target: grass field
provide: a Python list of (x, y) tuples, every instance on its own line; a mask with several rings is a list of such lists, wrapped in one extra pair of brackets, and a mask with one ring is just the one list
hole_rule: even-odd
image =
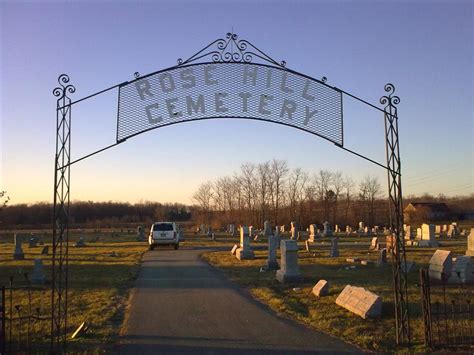
[[(115, 233), (113, 237), (111, 235), (101, 236), (100, 242), (92, 243), (92, 235), (81, 233), (85, 238), (87, 246), (82, 248), (69, 247), (68, 338), (84, 320), (89, 326), (89, 330), (82, 336), (68, 343), (70, 352), (94, 351), (99, 352), (116, 339), (124, 316), (124, 308), (128, 293), (138, 272), (140, 260), (143, 253), (147, 248), (147, 244), (142, 242), (136, 242), (134, 236)], [(13, 247), (11, 236), (3, 236), (0, 241), (0, 285), (8, 286), (11, 275), (14, 279), (13, 286), (21, 286), (26, 284), (23, 274), (32, 272), (34, 258), (43, 258), (44, 269), (47, 280), (51, 280), (51, 247), (50, 238), (45, 234), (45, 245), (49, 245), (50, 255), (40, 255), (42, 246), (29, 248), (28, 243), (24, 243), (25, 260), (12, 261)], [(39, 315), (50, 317), (51, 298), (50, 283), (42, 287), (38, 287), (31, 291), (32, 307), (34, 315), (39, 309)], [(32, 322), (30, 325), (33, 335), (29, 342), (37, 344), (44, 343), (46, 347), (49, 340), (50, 320)], [(15, 290), (13, 296), (13, 305), (20, 305), (21, 314), (26, 314), (28, 306), (28, 294), (26, 290)], [(18, 324), (13, 328), (12, 338), (25, 345), (27, 321), (22, 324), (22, 332), (18, 331)], [(71, 246), (78, 238), (78, 234), (71, 234)], [(8, 311), (9, 291), (6, 295)], [(18, 313), (13, 307), (13, 313), (16, 317)]]
[[(282, 285), (276, 281), (274, 271), (260, 272), (260, 268), (266, 264), (267, 251), (255, 251), (255, 260), (239, 261), (228, 252), (210, 252), (203, 255), (204, 259), (221, 270), (234, 281), (247, 288), (253, 296), (269, 306), (278, 313), (284, 314), (323, 332), (334, 335), (368, 350), (379, 352), (407, 350), (402, 348), (397, 349), (395, 342), (394, 301), (391, 263), (381, 267), (363, 265), (346, 262), (346, 258), (355, 257), (376, 261), (378, 257), (378, 252), (369, 252), (369, 237), (341, 237), (339, 245), (340, 257), (329, 258), (330, 241), (323, 239), (318, 243), (314, 254), (310, 254), (304, 250), (304, 243), (300, 243), (299, 260), (300, 269), (304, 277), (304, 282), (296, 287)], [(421, 315), (421, 295), (419, 285), (419, 268), (428, 266), (429, 260), (436, 249), (424, 248), (407, 248), (407, 260), (416, 262), (415, 266), (409, 274), (409, 302), (414, 351), (426, 351), (423, 347), (423, 327)], [(379, 319), (365, 320), (336, 305), (335, 300), (337, 296), (347, 284), (363, 287), (381, 296), (383, 301), (383, 316)], [(311, 294), (312, 288), (321, 278), (330, 282), (330, 295), (318, 298)], [(440, 249), (452, 250), (454, 256), (464, 254), (466, 249), (465, 239), (459, 242), (443, 241)]]

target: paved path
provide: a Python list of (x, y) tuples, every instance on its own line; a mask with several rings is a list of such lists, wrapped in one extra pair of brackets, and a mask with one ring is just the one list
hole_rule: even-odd
[(337, 339), (310, 329), (285, 318), (278, 316), (265, 306), (254, 300), (236, 285), (225, 278), (222, 273), (199, 259), (199, 254), (203, 253), (203, 248), (183, 248), (177, 251), (162, 249), (146, 253), (127, 314), (119, 344), (112, 351), (113, 353), (128, 354), (233, 354), (241, 353), (250, 354), (276, 353), (288, 354), (324, 352), (328, 353), (357, 352), (357, 349)]

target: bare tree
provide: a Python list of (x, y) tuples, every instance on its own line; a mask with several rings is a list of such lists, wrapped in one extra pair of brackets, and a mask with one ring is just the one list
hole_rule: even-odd
[(314, 176), (314, 181), (316, 190), (316, 194), (323, 208), (323, 218), (325, 221), (329, 221), (330, 211), (330, 205), (335, 193), (331, 190), (331, 186), (332, 178), (333, 174), (329, 171), (325, 170), (320, 170), (318, 174)]
[(333, 201), (333, 213), (332, 224), (335, 225), (338, 220), (338, 206), (339, 198), (343, 190), (344, 186), (344, 180), (342, 174), (342, 172), (338, 171), (332, 174), (332, 191), (334, 192)]
[(344, 188), (343, 193), (345, 205), (345, 212), (344, 216), (345, 216), (344, 220), (347, 225), (348, 222), (348, 218), (349, 212), (352, 202), (353, 194), (353, 190), (355, 185), (353, 181), (350, 177), (346, 176), (344, 180)]
[(375, 207), (376, 199), (379, 197), (380, 193), (381, 186), (376, 177), (372, 177), (367, 174), (361, 182), (359, 186), (359, 196), (361, 200), (365, 205), (368, 219), (369, 226), (373, 226), (375, 219)]
[(307, 173), (303, 172), (301, 168), (295, 168), (292, 172), (289, 178), (288, 183), (288, 187), (287, 194), (289, 203), (290, 215), (291, 219), (295, 221), (299, 220), (301, 213), (301, 202), (304, 196), (304, 190), (307, 180)]
[(258, 186), (258, 196), (260, 207), (260, 211), (261, 223), (262, 227), (266, 218), (266, 214), (268, 202), (270, 179), (271, 171), (269, 161), (264, 163), (258, 164), (257, 168)]
[(289, 170), (287, 162), (282, 160), (278, 160), (274, 159), (271, 164), (271, 173), (270, 192), (269, 190), (273, 212), (273, 221), (276, 226), (279, 222), (279, 217), (280, 207), (283, 203), (284, 189), (285, 180)]
[(255, 204), (257, 193), (257, 187), (256, 168), (254, 164), (250, 163), (246, 163), (241, 165), (241, 179), (240, 179), (243, 197), (246, 202), (248, 214), (248, 223), (253, 223), (255, 220)]
[(213, 197), (214, 195), (212, 182), (208, 181), (200, 185), (198, 189), (193, 196), (193, 200), (197, 203), (202, 210), (204, 214), (206, 222), (209, 224), (211, 219), (212, 203)]

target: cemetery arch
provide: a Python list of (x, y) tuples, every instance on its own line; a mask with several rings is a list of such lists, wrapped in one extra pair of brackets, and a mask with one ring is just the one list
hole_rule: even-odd
[[(287, 68), (285, 62), (277, 62), (247, 40), (241, 39), (234, 33), (228, 33), (225, 37), (214, 41), (186, 60), (179, 59), (176, 66), (142, 76), (136, 72), (134, 80), (121, 83), (74, 101), (70, 97), (76, 90), (65, 73), (58, 77), (59, 86), (52, 91), (57, 100), (56, 150), (54, 175), (52, 289), (51, 352), (60, 352), (66, 344), (68, 271), (68, 237), (70, 186), (70, 166), (80, 161), (124, 142), (129, 138), (154, 129), (174, 124), (205, 119), (228, 118), (250, 119), (271, 122), (296, 128), (318, 136), (349, 152), (387, 169), (389, 194), (391, 231), (396, 239), (392, 260), (395, 301), (395, 315), (397, 343), (410, 343), (405, 249), (403, 235), (403, 217), (397, 105), (400, 101), (392, 84), (386, 84), (384, 88), (386, 94), (380, 100), (381, 108), (345, 91), (327, 84), (324, 77), (319, 80)], [(70, 156), (71, 144), (71, 110), (74, 105), (111, 90), (118, 90), (117, 129), (116, 142), (99, 150), (72, 161)], [(387, 165), (382, 164), (349, 149), (344, 146), (343, 131), (343, 99), (344, 95), (356, 100), (384, 114)]]

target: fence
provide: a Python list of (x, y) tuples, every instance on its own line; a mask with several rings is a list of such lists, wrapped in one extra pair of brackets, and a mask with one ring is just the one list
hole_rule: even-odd
[(452, 347), (461, 348), (468, 348), (474, 346), (474, 309), (471, 305), (474, 293), (474, 283), (451, 282), (434, 280), (429, 278), (429, 273), (427, 269), (422, 268), (420, 271), (420, 276), (422, 299), (422, 308), (424, 327), (424, 338), (425, 346), (432, 348), (448, 348)]
[(11, 275), (9, 279), (9, 286), (1, 286), (0, 321), (0, 348), (1, 354), (8, 354), (21, 352), (42, 351), (46, 350), (49, 343), (49, 334), (51, 317), (50, 314), (50, 289), (43, 285), (32, 285), (26, 272), (18, 281)]

